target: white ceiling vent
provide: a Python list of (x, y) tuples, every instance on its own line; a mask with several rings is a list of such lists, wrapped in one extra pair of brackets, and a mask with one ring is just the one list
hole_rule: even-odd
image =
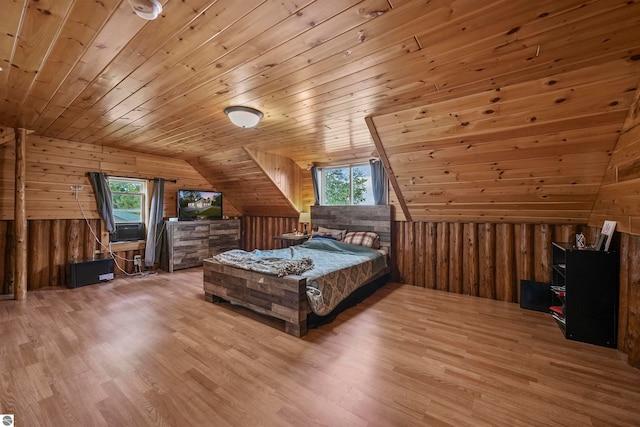
[(156, 19), (158, 15), (162, 12), (162, 5), (156, 0), (128, 0), (133, 9), (136, 14), (140, 17), (147, 20), (152, 20)]

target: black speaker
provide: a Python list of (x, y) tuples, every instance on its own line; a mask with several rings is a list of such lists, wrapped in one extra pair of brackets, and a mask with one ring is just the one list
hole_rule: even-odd
[(71, 262), (68, 264), (67, 285), (70, 288), (75, 288), (104, 281), (110, 280), (114, 278), (114, 260), (110, 258), (85, 261)]
[(552, 298), (553, 294), (550, 287), (550, 283), (537, 282), (528, 280), (520, 280), (520, 304), (521, 308), (544, 312), (549, 312), (549, 308), (552, 304)]

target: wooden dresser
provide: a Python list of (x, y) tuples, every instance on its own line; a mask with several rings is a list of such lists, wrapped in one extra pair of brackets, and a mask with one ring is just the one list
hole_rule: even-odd
[(171, 272), (175, 270), (193, 267), (202, 265), (204, 259), (227, 250), (240, 248), (241, 234), (241, 221), (237, 219), (228, 219), (226, 220), (213, 220), (165, 222), (165, 229), (161, 259), (161, 268), (166, 271)]

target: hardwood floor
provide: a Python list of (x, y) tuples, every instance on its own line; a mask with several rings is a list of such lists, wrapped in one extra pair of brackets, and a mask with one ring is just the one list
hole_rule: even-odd
[(390, 283), (356, 307), (343, 312), (333, 323), (311, 330), (302, 340), (283, 333), (283, 326), (237, 307), (204, 302), (201, 267), (172, 273), (122, 279), (72, 290), (60, 288), (30, 291), (26, 301), (0, 301), (0, 413), (14, 414), (16, 426), (124, 426), (141, 425), (184, 426), (459, 426), (640, 425), (640, 371), (627, 365), (624, 355), (616, 350), (565, 340), (549, 315), (520, 309), (519, 305)]

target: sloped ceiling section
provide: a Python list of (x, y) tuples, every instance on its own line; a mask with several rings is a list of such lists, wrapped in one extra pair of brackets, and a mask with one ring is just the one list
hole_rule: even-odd
[(254, 159), (248, 151), (243, 148), (239, 148), (202, 157), (198, 160), (189, 162), (201, 175), (215, 186), (217, 190), (223, 191), (226, 200), (228, 199), (243, 215), (258, 216), (272, 216), (297, 217), (298, 211), (278, 186)]
[(278, 187), (290, 205), (298, 212), (303, 210), (303, 183), (302, 170), (292, 160), (287, 157), (277, 155), (254, 150), (246, 149), (247, 152), (260, 167), (269, 177), (274, 184)]
[(259, 149), (290, 157), (306, 167), (307, 162), (351, 159), (360, 147), (373, 148), (360, 109), (363, 99), (353, 98), (354, 83), (364, 90), (381, 83), (376, 76), (382, 72), (371, 67), (419, 49), (409, 30), (386, 32), (399, 27), (424, 6), (420, 2), (374, 27), (361, 27), (382, 16), (391, 8), (386, 0), (312, 1), (241, 0), (232, 2), (208, 0), (165, 1), (163, 15), (154, 21), (144, 21), (133, 14), (127, 0), (88, 1), (84, 0), (29, 1), (13, 1), (0, 25), (0, 57), (6, 65), (0, 90), (0, 120), (3, 124), (33, 129), (43, 135), (189, 159), (236, 148), (243, 135), (227, 119), (222, 110), (232, 104), (255, 106), (267, 114), (256, 133), (260, 137), (241, 143)]
[(612, 220), (617, 222), (616, 230), (640, 236), (640, 88), (639, 86), (629, 114), (621, 131), (620, 136), (604, 179), (600, 189), (599, 195), (589, 220), (589, 225), (600, 227), (607, 220)]
[(487, 221), (542, 222), (548, 223), (587, 222), (621, 128), (629, 111), (638, 83), (639, 64), (623, 60), (618, 60), (540, 79), (506, 86), (481, 93), (438, 102), (372, 118), (384, 155), (393, 174), (394, 186), (405, 205), (406, 214), (410, 219), (431, 221), (446, 220), (474, 221), (480, 217)]

